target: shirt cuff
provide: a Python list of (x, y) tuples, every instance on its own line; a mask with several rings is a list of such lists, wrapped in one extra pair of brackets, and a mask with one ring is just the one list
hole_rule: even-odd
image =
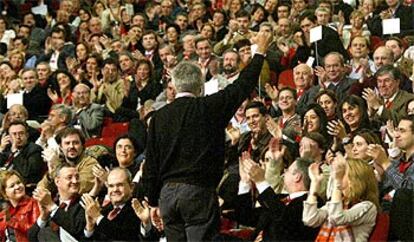
[(266, 181), (264, 181), (256, 183), (256, 187), (259, 192), (259, 194), (263, 193), (269, 186), (270, 188), (270, 184)]
[(88, 238), (92, 237), (92, 236), (94, 232), (94, 230), (90, 231), (87, 231), (85, 228), (84, 230), (84, 234), (86, 238)]
[(247, 193), (250, 191), (251, 187), (250, 183), (247, 183), (243, 181), (241, 181), (240, 180), (239, 185), (238, 195), (246, 194)]
[(56, 213), (59, 207), (55, 204), (54, 204), (51, 210), (50, 217), (54, 217), (54, 216)]
[(378, 112), (376, 112), (378, 116), (382, 116), (381, 115), (384, 109), (384, 105), (381, 105), (377, 111)]
[(40, 217), (39, 217), (36, 222), (37, 224), (41, 229), (46, 227), (47, 221), (42, 220)]
[(97, 220), (96, 223), (96, 225), (100, 225), (99, 224), (102, 220), (104, 217), (103, 215), (100, 215)]

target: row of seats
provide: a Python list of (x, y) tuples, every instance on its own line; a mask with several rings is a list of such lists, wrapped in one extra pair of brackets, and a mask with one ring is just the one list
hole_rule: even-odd
[(86, 140), (86, 142), (85, 146), (88, 147), (95, 145), (103, 145), (109, 147), (113, 147), (113, 145), (117, 137), (119, 136), (127, 133), (129, 128), (129, 122), (113, 122), (112, 118), (106, 117), (105, 116), (103, 123), (103, 127), (101, 135), (101, 137), (97, 138), (91, 138)]

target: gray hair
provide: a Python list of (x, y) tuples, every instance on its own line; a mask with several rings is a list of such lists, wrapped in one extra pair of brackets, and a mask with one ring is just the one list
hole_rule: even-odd
[(172, 75), (172, 81), (176, 88), (177, 92), (189, 92), (197, 96), (201, 94), (201, 91), (204, 84), (203, 78), (201, 70), (197, 64), (187, 61), (181, 61), (174, 69)]
[(51, 107), (51, 110), (54, 110), (59, 111), (59, 116), (62, 117), (62, 116), (65, 117), (65, 124), (69, 124), (71, 122), (73, 114), (71, 108), (69, 106), (62, 104), (56, 104)]

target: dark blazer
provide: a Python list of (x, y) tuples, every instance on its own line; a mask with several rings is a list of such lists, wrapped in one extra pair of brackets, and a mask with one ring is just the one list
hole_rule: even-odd
[[(55, 214), (51, 219), (52, 222), (66, 230), (66, 231), (76, 239), (80, 241), (84, 238), (84, 231), (86, 224), (85, 216), (85, 212), (79, 202), (79, 197), (77, 197), (71, 203), (66, 210), (62, 208), (58, 208)], [(39, 234), (43, 232), (43, 230), (49, 230), (50, 232), (50, 227), (45, 227), (47, 228), (42, 229), (35, 223), (30, 229), (28, 233), (29, 241), (35, 242), (40, 241)]]
[[(35, 184), (41, 180), (46, 169), (45, 164), (41, 156), (42, 148), (36, 144), (29, 142), (18, 154), (16, 157), (12, 158), (11, 164), (14, 170), (18, 171), (22, 176), (27, 184)], [(0, 167), (4, 166), (11, 154), (10, 150), (0, 153)]]
[[(405, 6), (401, 4), (400, 4), (395, 12), (394, 16), (392, 17), (396, 18), (400, 18), (400, 29), (401, 33), (397, 35), (402, 37), (404, 36), (413, 34), (414, 30), (413, 15), (413, 11), (411, 7)], [(382, 24), (382, 20), (379, 14), (379, 13), (373, 17), (372, 24), (372, 31), (377, 34), (381, 34), (382, 36), (383, 31)]]
[(206, 97), (184, 97), (178, 98), (172, 103), (163, 107), (154, 114), (151, 121), (148, 134), (146, 160), (143, 179), (145, 189), (148, 193), (149, 205), (158, 205), (158, 199), (162, 185), (171, 182), (178, 182), (212, 188), (217, 186), (223, 174), (224, 158), (225, 128), (238, 108), (254, 89), (257, 83), (264, 60), (263, 56), (256, 54), (249, 65), (243, 70), (237, 80), (222, 91)]
[[(316, 55), (315, 47), (315, 43), (313, 43), (309, 46), (305, 45), (297, 48), (295, 56), (294, 56), (291, 64), (291, 68), (295, 67), (299, 62), (304, 63), (307, 61), (309, 56), (319, 59), (319, 64), (323, 63), (323, 59), (328, 53), (333, 52), (339, 52), (343, 56), (345, 60), (349, 60), (349, 54), (345, 49), (341, 40), (337, 32), (330, 27), (322, 26), (322, 39), (316, 42), (318, 51), (318, 55)], [(317, 62), (315, 60), (314, 65), (315, 66)]]
[(239, 195), (237, 199), (239, 205), (236, 209), (236, 218), (240, 223), (256, 227), (253, 239), (255, 238), (260, 231), (263, 231), (263, 237), (264, 241), (314, 241), (319, 230), (319, 228), (313, 228), (305, 226), (302, 221), (303, 203), (307, 199), (307, 194), (292, 200), (287, 206), (280, 200), (286, 196), (286, 195), (277, 194), (269, 187), (257, 197), (262, 208), (253, 208), (254, 204), (252, 202), (251, 195), (250, 193)]
[[(67, 70), (66, 62), (66, 58), (69, 57), (73, 57), (75, 49), (75, 46), (72, 44), (65, 44), (62, 50), (59, 54), (57, 62), (58, 69), (63, 69)], [(40, 63), (41, 62), (50, 62), (53, 52), (50, 53), (41, 55), (36, 62), (36, 64)]]
[(79, 202), (79, 197), (71, 203), (66, 211), (60, 207), (52, 218), (52, 221), (64, 229), (75, 238), (79, 240), (84, 237), (84, 231), (86, 224), (85, 216), (85, 212), (83, 208)]
[(48, 96), (47, 97), (46, 89), (41, 88), (38, 84), (29, 92), (25, 92), (23, 95), (23, 104), (26, 108), (28, 110), (29, 116), (29, 120), (33, 119), (37, 120), (41, 120), (42, 118), (41, 116), (45, 117), (48, 115), (52, 102)]
[(112, 204), (102, 209), (102, 214), (104, 217), (96, 227), (93, 235), (91, 239), (97, 241), (142, 241), (143, 237), (140, 235), (140, 231), (141, 221), (136, 215), (131, 205), (131, 201), (128, 201), (121, 210), (116, 217), (112, 220), (108, 220), (107, 216), (114, 208)]
[[(306, 91), (305, 92), (299, 100), (297, 106), (297, 113), (302, 114), (309, 104), (314, 103), (315, 103), (315, 99), (318, 94), (323, 88), (318, 84), (318, 85), (312, 87)], [(348, 78), (349, 77), (344, 77), (337, 85), (335, 89), (331, 89), (335, 91), (338, 102), (339, 104), (348, 94), (348, 92), (352, 85), (357, 82), (357, 80)]]

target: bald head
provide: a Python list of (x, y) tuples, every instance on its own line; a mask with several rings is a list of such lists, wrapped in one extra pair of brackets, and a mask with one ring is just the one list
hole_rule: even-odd
[(394, 60), (394, 55), (391, 49), (389, 49), (384, 46), (379, 46), (375, 51), (373, 55), (375, 67), (378, 69), (385, 65), (388, 65), (393, 64)]
[(313, 79), (313, 73), (312, 68), (305, 64), (299, 64), (293, 69), (294, 81), (296, 88), (299, 89), (303, 90), (308, 88), (311, 84)]

